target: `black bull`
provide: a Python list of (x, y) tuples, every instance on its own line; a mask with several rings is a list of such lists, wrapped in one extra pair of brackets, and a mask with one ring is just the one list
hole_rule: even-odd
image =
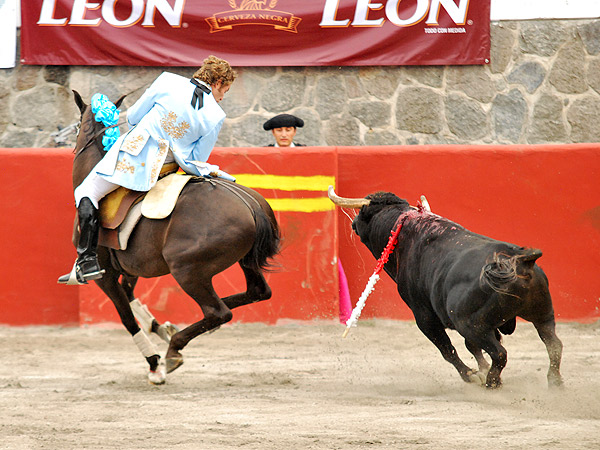
[[(543, 254), (539, 250), (529, 249), (476, 234), (449, 220), (429, 212), (411, 207), (408, 202), (390, 193), (380, 192), (369, 195), (364, 199), (345, 199), (336, 196), (330, 187), (330, 198), (341, 207), (362, 207), (352, 223), (352, 228), (375, 257), (379, 258), (388, 242), (391, 232), (398, 219), (402, 224), (396, 247), (384, 269), (396, 283), (399, 294), (412, 311), (419, 329), (435, 344), (445, 359), (455, 367), (465, 382), (485, 380), (486, 387), (493, 388), (501, 385), (500, 375), (507, 362), (507, 351), (501, 344), (500, 333), (511, 334), (516, 328), (516, 317), (521, 317), (534, 325), (549, 354), (550, 364), (547, 376), (550, 387), (561, 385), (560, 365), (563, 345), (555, 333), (555, 318), (547, 278), (542, 270), (534, 261)], [(472, 370), (461, 361), (445, 330), (455, 329), (464, 337), (466, 347), (476, 358), (480, 372)], [(481, 351), (487, 352), (492, 361), (491, 368)]]

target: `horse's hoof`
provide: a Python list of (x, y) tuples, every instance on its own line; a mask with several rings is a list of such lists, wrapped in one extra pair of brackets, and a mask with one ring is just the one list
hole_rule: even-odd
[(176, 357), (170, 358), (166, 358), (166, 371), (167, 373), (171, 373), (182, 365), (184, 361), (182, 356), (178, 356)]
[(167, 320), (165, 323), (159, 326), (156, 332), (160, 338), (168, 344), (169, 344), (173, 335), (180, 331), (176, 325), (172, 324)]
[(150, 384), (157, 385), (161, 385), (165, 383), (166, 379), (166, 369), (165, 364), (161, 362), (158, 366), (155, 371), (150, 370), (148, 374), (148, 380)]

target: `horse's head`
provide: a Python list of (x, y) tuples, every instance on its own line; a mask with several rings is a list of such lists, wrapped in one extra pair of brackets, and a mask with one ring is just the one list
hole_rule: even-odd
[[(94, 146), (101, 151), (103, 147), (102, 142), (102, 130), (106, 127), (101, 123), (96, 121), (90, 105), (86, 104), (79, 93), (73, 89), (73, 91), (75, 101), (80, 111), (80, 122), (75, 149), (75, 154), (78, 154), (89, 147)], [(114, 105), (118, 108), (121, 104), (126, 96), (122, 95)]]
[[(90, 105), (86, 104), (79, 93), (73, 89), (75, 102), (80, 110), (80, 124), (77, 136), (76, 145), (74, 150), (75, 156), (73, 171), (73, 179), (74, 187), (80, 184), (91, 169), (105, 154), (103, 149), (102, 138), (106, 128), (102, 123), (95, 120), (95, 116)], [(118, 108), (121, 104), (126, 96), (122, 95), (114, 105)], [(87, 156), (83, 157), (84, 153)]]

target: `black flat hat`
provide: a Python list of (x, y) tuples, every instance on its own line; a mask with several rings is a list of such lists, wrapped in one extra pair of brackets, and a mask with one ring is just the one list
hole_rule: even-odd
[(288, 114), (281, 114), (272, 118), (265, 122), (263, 126), (264, 130), (270, 130), (275, 128), (290, 127), (304, 127), (304, 121), (296, 116)]

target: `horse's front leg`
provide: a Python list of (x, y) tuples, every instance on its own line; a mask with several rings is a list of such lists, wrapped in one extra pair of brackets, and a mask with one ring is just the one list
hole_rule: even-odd
[(104, 277), (95, 281), (102, 290), (111, 300), (115, 306), (123, 325), (132, 336), (134, 342), (148, 363), (149, 367), (148, 380), (153, 384), (163, 384), (166, 379), (166, 374), (165, 367), (161, 363), (157, 348), (142, 329), (138, 325), (129, 304), (129, 300), (124, 290), (118, 281), (120, 274), (116, 271), (108, 264), (102, 264), (103, 267), (107, 268)]
[(169, 344), (172, 336), (180, 330), (177, 326), (167, 321), (163, 324), (159, 323), (145, 304), (141, 303), (139, 299), (135, 298), (134, 291), (135, 286), (139, 277), (127, 275), (123, 274), (121, 278), (121, 285), (127, 297), (134, 316), (140, 326), (147, 334), (154, 333), (158, 335), (162, 340)]

